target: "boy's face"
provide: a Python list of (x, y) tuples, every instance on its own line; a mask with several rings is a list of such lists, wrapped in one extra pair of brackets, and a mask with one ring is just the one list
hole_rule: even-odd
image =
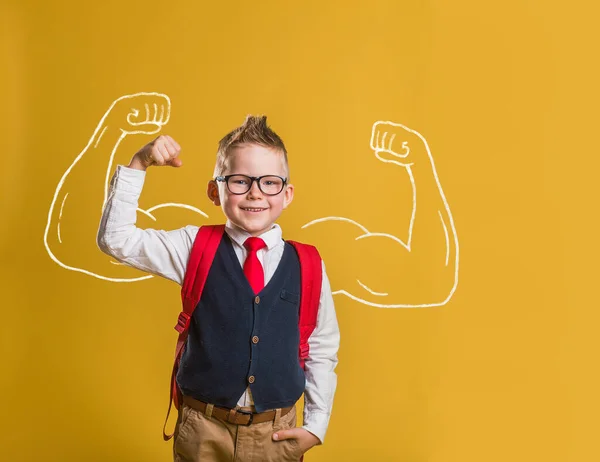
[[(282, 192), (274, 196), (264, 194), (259, 188), (257, 182), (253, 182), (250, 190), (246, 193), (237, 195), (230, 192), (225, 182), (217, 182), (210, 180), (208, 187), (208, 195), (215, 205), (220, 205), (225, 215), (233, 224), (254, 236), (257, 236), (269, 230), (284, 210), (292, 202), (294, 189), (292, 184), (285, 185)], [(227, 167), (221, 176), (239, 174), (254, 177), (268, 175), (276, 175), (287, 179), (283, 155), (270, 148), (252, 144), (234, 147), (228, 154)]]

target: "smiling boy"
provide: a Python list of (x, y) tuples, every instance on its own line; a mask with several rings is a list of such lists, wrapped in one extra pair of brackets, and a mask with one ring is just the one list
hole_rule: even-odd
[[(173, 454), (175, 461), (274, 461), (299, 460), (306, 451), (323, 441), (330, 418), (337, 379), (336, 372), (339, 331), (330, 287), (324, 266), (316, 327), (307, 341), (310, 352), (303, 370), (298, 359), (298, 313), (300, 289), (299, 259), (292, 246), (282, 239), (282, 230), (276, 221), (294, 198), (294, 186), (290, 184), (286, 149), (280, 137), (267, 126), (266, 117), (248, 116), (243, 124), (220, 140), (213, 179), (208, 182), (207, 193), (213, 204), (221, 207), (226, 218), (225, 231), (210, 270), (198, 309), (194, 311), (187, 343), (177, 375), (177, 383), (184, 397), (175, 431)], [(98, 244), (103, 251), (124, 263), (182, 284), (191, 250), (199, 228), (191, 225), (172, 231), (140, 229), (135, 226), (137, 208), (147, 168), (154, 165), (181, 167), (180, 146), (170, 136), (160, 136), (136, 153), (127, 167), (119, 165), (112, 179), (98, 234)], [(295, 404), (304, 392), (305, 396), (303, 427), (296, 428)], [(237, 414), (253, 414), (248, 425), (237, 424)], [(261, 300), (258, 306), (248, 300)]]
[[(243, 144), (231, 148), (227, 157), (223, 156), (222, 162), (218, 162), (215, 171), (215, 180), (210, 181), (208, 187), (208, 196), (215, 205), (220, 205), (226, 217), (232, 224), (254, 236), (259, 236), (271, 229), (283, 210), (291, 203), (294, 193), (294, 188), (292, 184), (287, 183), (288, 173), (287, 162), (283, 153), (279, 154), (271, 148), (254, 144)], [(231, 172), (224, 176), (220, 172)], [(264, 176), (266, 171), (268, 176)]]

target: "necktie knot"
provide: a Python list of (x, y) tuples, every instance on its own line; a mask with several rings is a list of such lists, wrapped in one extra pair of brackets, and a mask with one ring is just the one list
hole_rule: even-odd
[(266, 243), (261, 238), (255, 237), (250, 237), (245, 240), (244, 244), (245, 248), (251, 252), (255, 252), (265, 247), (266, 247)]

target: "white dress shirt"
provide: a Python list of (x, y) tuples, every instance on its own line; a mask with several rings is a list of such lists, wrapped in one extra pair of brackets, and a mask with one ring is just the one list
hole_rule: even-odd
[[(138, 201), (144, 183), (146, 172), (119, 165), (111, 180), (107, 202), (104, 208), (97, 238), (98, 244), (102, 251), (112, 256), (121, 262), (149, 273), (164, 277), (182, 285), (190, 253), (199, 227), (191, 225), (172, 231), (136, 228)], [(329, 281), (323, 263), (323, 280), (316, 328), (308, 340), (310, 352), (305, 364), (306, 385), (303, 428), (314, 434), (323, 442), (329, 422), (337, 380), (334, 370), (338, 361), (337, 357), (340, 335)], [(263, 267), (266, 286), (279, 264), (285, 247), (280, 226), (275, 223), (272, 228), (260, 236), (266, 244), (265, 248), (258, 251), (257, 256)], [(243, 243), (250, 234), (227, 221), (225, 230), (232, 241), (234, 250), (242, 267), (247, 254)], [(249, 387), (237, 402), (241, 406), (247, 406), (253, 403)]]

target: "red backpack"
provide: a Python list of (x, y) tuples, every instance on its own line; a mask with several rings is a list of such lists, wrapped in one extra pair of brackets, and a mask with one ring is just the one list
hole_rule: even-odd
[[(175, 328), (179, 334), (175, 354), (175, 358), (171, 376), (170, 395), (169, 405), (163, 429), (163, 437), (166, 442), (174, 435), (167, 435), (165, 431), (172, 404), (179, 410), (182, 400), (182, 396), (176, 382), (176, 377), (182, 353), (187, 339), (190, 320), (199, 301), (210, 269), (224, 232), (224, 225), (207, 225), (200, 228), (194, 242), (186, 270), (181, 292), (183, 305), (183, 310), (179, 315), (177, 324)], [(300, 334), (299, 351), (300, 364), (304, 368), (305, 360), (309, 354), (308, 340), (316, 326), (320, 298), (322, 278), (322, 265), (320, 256), (317, 249), (313, 246), (292, 241), (286, 241), (292, 244), (298, 254), (301, 270), (301, 287), (299, 317), (299, 330)]]

